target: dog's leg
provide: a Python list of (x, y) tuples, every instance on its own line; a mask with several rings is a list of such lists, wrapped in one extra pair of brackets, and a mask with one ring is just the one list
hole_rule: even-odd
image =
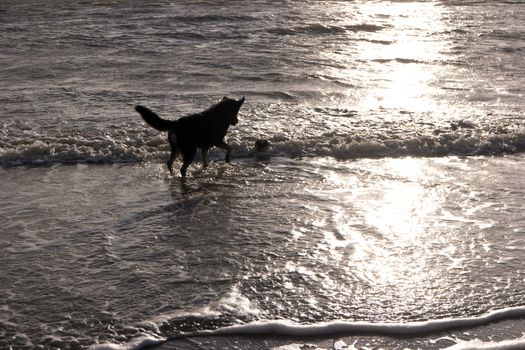
[(191, 163), (184, 162), (180, 169), (181, 175), (183, 178), (186, 177), (187, 168), (188, 168)]
[(173, 164), (176, 159), (177, 155), (178, 155), (177, 142), (176, 136), (174, 132), (170, 132), (168, 135), (168, 140), (170, 144), (171, 148), (171, 152), (169, 160), (167, 162), (167, 167), (171, 174), (173, 174)]
[(221, 148), (225, 150), (226, 150), (225, 162), (227, 162), (229, 163), (231, 159), (231, 152), (232, 150), (230, 146), (223, 141), (225, 140), (221, 140), (221, 142), (217, 144), (217, 147)]
[(172, 148), (169, 160), (168, 159), (167, 164), (168, 169), (172, 175), (173, 173), (173, 164), (178, 154), (178, 153), (177, 149), (172, 147)]
[(208, 167), (209, 163), (208, 152), (209, 149), (207, 148), (203, 148), (201, 149), (202, 153), (202, 157), (203, 165), (204, 168)]
[(182, 151), (183, 159), (183, 163), (180, 169), (181, 175), (181, 176), (185, 178), (187, 169), (192, 162), (194, 158), (196, 152), (196, 148), (185, 148), (180, 151)]

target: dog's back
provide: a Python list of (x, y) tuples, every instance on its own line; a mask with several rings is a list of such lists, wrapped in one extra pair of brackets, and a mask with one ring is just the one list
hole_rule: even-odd
[(224, 97), (223, 100), (203, 112), (182, 117), (177, 120), (174, 131), (177, 135), (178, 143), (188, 143), (195, 147), (202, 148), (210, 148), (219, 144), (225, 136), (230, 125), (236, 125), (238, 121), (237, 114), (245, 98), (238, 101)]

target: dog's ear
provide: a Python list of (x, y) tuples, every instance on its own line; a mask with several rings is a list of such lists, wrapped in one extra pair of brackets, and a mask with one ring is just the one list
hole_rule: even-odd
[(238, 101), (241, 106), (244, 102), (245, 100), (245, 99), (244, 95), (239, 101)]
[(223, 96), (222, 101), (228, 100), (228, 97), (227, 96)]

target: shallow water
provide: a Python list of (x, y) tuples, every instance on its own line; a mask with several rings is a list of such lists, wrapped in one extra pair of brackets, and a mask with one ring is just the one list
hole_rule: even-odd
[(493, 310), (523, 305), (525, 221), (522, 216), (525, 178), (519, 174), (523, 156), (486, 158), (418, 158), (341, 161), (325, 158), (301, 160), (281, 159), (236, 162), (231, 166), (216, 164), (181, 184), (180, 179), (167, 177), (162, 165), (64, 166), (28, 168), (22, 167), (2, 170), (2, 216), (8, 218), (2, 233), (4, 294), (8, 303), (4, 310), (5, 344), (60, 346), (121, 341), (141, 335), (170, 336), (179, 332), (207, 329), (256, 320), (284, 320), (305, 323), (345, 320), (349, 321), (394, 322), (477, 316)]
[[(4, 0), (0, 5), (0, 217), (2, 245), (0, 283), (0, 348), (82, 348), (102, 343), (119, 344), (123, 349), (141, 337), (164, 339), (180, 333), (244, 325), (256, 333), (273, 326), (293, 332), (307, 324), (316, 332), (329, 333), (340, 324), (364, 324), (370, 332), (386, 321), (397, 331), (420, 332), (417, 321), (454, 327), (462, 319), (471, 327), (492, 320), (493, 313), (508, 326), (510, 317), (523, 317), (525, 218), (523, 214), (524, 177), (521, 172), (525, 147), (524, 91), (525, 7), (521, 1), (434, 2), (304, 1), (234, 3), (201, 1), (130, 2), (120, 1)], [(212, 151), (213, 167), (202, 171), (197, 160), (185, 181), (169, 176), (163, 164), (169, 154), (166, 136), (146, 126), (132, 108), (140, 103), (171, 119), (206, 108), (224, 96), (247, 99), (239, 114), (240, 123), (229, 131), (227, 141), (233, 146), (233, 165), (222, 165), (222, 150)], [(272, 148), (264, 154), (255, 154), (253, 144), (256, 139), (269, 139)], [(479, 333), (454, 336), (443, 347)], [(501, 333), (484, 339), (504, 340)]]

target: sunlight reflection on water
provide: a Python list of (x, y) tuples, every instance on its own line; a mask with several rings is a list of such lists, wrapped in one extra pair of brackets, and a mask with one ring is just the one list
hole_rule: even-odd
[[(29, 306), (40, 317), (51, 309), (70, 314), (69, 304), (62, 302), (72, 292), (89, 293), (100, 302), (82, 304), (72, 316), (74, 322), (88, 312), (117, 325), (123, 317), (139, 322), (146, 318), (164, 319), (162, 327), (177, 330), (181, 323), (193, 321), (176, 316), (195, 313), (217, 318), (221, 325), (248, 319), (285, 319), (300, 322), (312, 322), (336, 320), (409, 321), (473, 315), (494, 309), (522, 304), (524, 275), (523, 266), (523, 183), (513, 175), (522, 167), (523, 156), (503, 158), (416, 158), (337, 161), (329, 157), (303, 160), (273, 159), (267, 163), (235, 162), (231, 165), (213, 164), (206, 170), (197, 172), (184, 184), (163, 174), (161, 164), (143, 167), (109, 167), (91, 166), (11, 169), (2, 173), (6, 180), (3, 192), (6, 218), (13, 211), (31, 213), (34, 218), (18, 217), (27, 223), (21, 232), (17, 221), (10, 222), (5, 235), (6, 256), (3, 265), (13, 280), (13, 299), (26, 302), (17, 295), (33, 295), (37, 303), (43, 294), (51, 301), (40, 311), (41, 303)], [(43, 235), (40, 225), (52, 215), (57, 230)], [(34, 285), (47, 285), (48, 278), (58, 287), (45, 294)], [(24, 178), (26, 192), (20, 192), (12, 183)], [(111, 305), (111, 319), (105, 312), (105, 304)], [(88, 220), (93, 223), (88, 232), (84, 225)], [(136, 300), (148, 300), (145, 304), (136, 304)], [(44, 206), (51, 202), (65, 205)], [(74, 192), (55, 189), (73, 188)], [(104, 333), (103, 324), (96, 331)]]
[[(324, 231), (324, 246), (333, 262), (346, 266), (347, 278), (352, 275), (363, 283), (377, 287), (385, 293), (385, 303), (390, 297), (391, 303), (403, 303), (406, 298), (419, 303), (428, 298), (451, 298), (458, 287), (458, 275), (468, 274), (472, 267), (467, 257), (484, 248), (479, 240), (480, 231), (489, 227), (477, 213), (472, 216), (471, 205), (462, 206), (464, 201), (473, 198), (476, 202), (479, 192), (470, 190), (467, 184), (449, 182), (450, 171), (469, 171), (468, 162), (456, 162), (449, 159), (437, 160), (406, 158), (382, 160), (380, 164), (372, 160), (359, 163), (346, 163), (347, 171), (324, 171), (329, 191), (320, 195), (327, 200), (334, 195), (336, 203), (331, 208), (329, 218), (317, 219), (319, 229)], [(342, 167), (326, 160), (318, 160), (321, 167)], [(461, 232), (473, 232), (473, 237)], [(361, 186), (353, 186), (358, 181)]]
[[(447, 60), (445, 53), (450, 43), (439, 36), (433, 34), (446, 30), (446, 23), (442, 22), (442, 8), (432, 3), (370, 3), (360, 8), (359, 21), (369, 21), (378, 25), (370, 28), (365, 39), (342, 43), (342, 47), (330, 48), (330, 52), (320, 52), (321, 57), (333, 60), (337, 68), (329, 68), (327, 74), (331, 75), (353, 87), (361, 87), (357, 91), (353, 88), (346, 95), (352, 102), (351, 107), (366, 110), (382, 108), (413, 112), (433, 111), (438, 115), (445, 115), (447, 107), (440, 103), (438, 80), (443, 71), (449, 69), (446, 65), (436, 64)], [(364, 25), (356, 22), (354, 5), (350, 4), (345, 8), (347, 25)], [(367, 63), (368, 68), (355, 70), (355, 61)], [(436, 113), (438, 109), (444, 111)]]

